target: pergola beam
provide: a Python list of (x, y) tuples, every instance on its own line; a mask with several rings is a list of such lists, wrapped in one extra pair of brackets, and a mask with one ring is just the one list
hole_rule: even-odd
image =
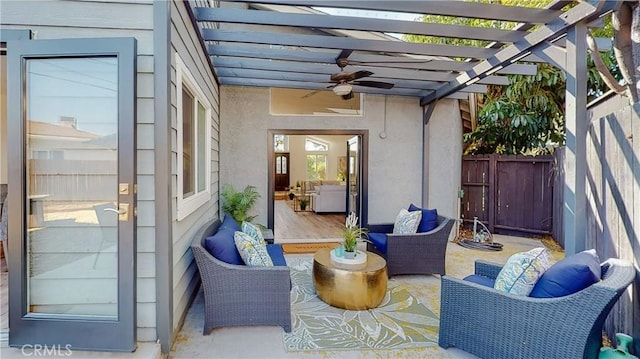
[(457, 1), (358, 1), (354, 0), (344, 1), (337, 1), (287, 0), (267, 0), (263, 1), (257, 0), (226, 0), (232, 2), (236, 2), (313, 7), (346, 8), (367, 10), (401, 12), (419, 14), (427, 14), (460, 17), (475, 18), (504, 21), (534, 23), (545, 23), (559, 15), (560, 11), (552, 10), (481, 3)]
[[(208, 45), (208, 51), (210, 55), (218, 57), (233, 57), (302, 62), (333, 64), (340, 51), (331, 51), (319, 49), (309, 50), (303, 48), (297, 49), (262, 48), (257, 49), (253, 46), (228, 45)], [(371, 64), (378, 67), (401, 68), (416, 70), (450, 71), (456, 72), (469, 70), (479, 62), (467, 62), (439, 59), (404, 56), (376, 55), (362, 54), (353, 52), (349, 57), (349, 63), (355, 65)], [(512, 64), (496, 72), (498, 74), (536, 75), (536, 66), (528, 64)]]
[(588, 126), (586, 113), (587, 89), (587, 67), (586, 26), (584, 22), (576, 25), (568, 31), (566, 64), (565, 68), (566, 76), (566, 117), (565, 121), (566, 133), (566, 145), (564, 165), (565, 176), (563, 217), (564, 225), (564, 242), (566, 255), (574, 254), (584, 250), (586, 246), (585, 230), (587, 218), (586, 211), (587, 204), (586, 199), (586, 166), (587, 160), (586, 153), (587, 131)]
[[(229, 68), (292, 72), (301, 73), (301, 80), (304, 80), (304, 74), (321, 74), (330, 75), (341, 71), (336, 65), (324, 64), (302, 64), (291, 61), (272, 61), (255, 59), (235, 58), (217, 58), (213, 60), (217, 69)], [(409, 69), (398, 69), (370, 66), (348, 66), (348, 71), (353, 72), (362, 70), (373, 72), (376, 78), (382, 81), (392, 82), (392, 80), (397, 79), (432, 81), (446, 82), (455, 78), (455, 74), (444, 72), (411, 70)], [(490, 76), (478, 82), (485, 84), (505, 84), (508, 79), (504, 77), (496, 76)]]
[[(292, 88), (315, 90), (321, 90), (326, 88), (327, 84), (325, 83), (306, 82), (279, 80), (256, 79), (252, 79), (232, 77), (221, 77), (219, 78), (221, 85), (253, 86), (258, 87), (269, 87)], [(358, 92), (371, 93), (388, 95), (409, 96), (420, 96), (428, 93), (428, 91), (413, 89), (393, 89), (389, 90), (383, 89), (357, 86), (353, 85), (353, 91)]]
[(203, 21), (278, 26), (288, 26), (310, 28), (351, 30), (396, 33), (468, 39), (503, 42), (510, 43), (516, 41), (526, 34), (527, 32), (456, 25), (439, 24), (410, 21), (380, 19), (372, 18), (310, 14), (281, 13), (272, 11), (228, 9), (224, 8), (205, 8), (201, 7), (195, 9), (197, 21)]
[(389, 53), (441, 56), (465, 58), (477, 58), (484, 59), (494, 56), (499, 50), (486, 48), (479, 48), (471, 46), (460, 46), (433, 44), (409, 43), (398, 41), (362, 39), (332, 36), (291, 34), (262, 32), (246, 32), (209, 29), (202, 29), (203, 40), (210, 41), (231, 42), (288, 46), (300, 46), (316, 48), (323, 48), (340, 50), (345, 49)]
[[(326, 74), (310, 73), (303, 74), (296, 72), (275, 71), (232, 68), (220, 68), (216, 70), (217, 76), (222, 77), (254, 78), (259, 79), (266, 79), (283, 80), (303, 82), (311, 82), (326, 83), (327, 87), (329, 84), (329, 78)], [(365, 80), (389, 82), (395, 84), (394, 88), (408, 88), (426, 90), (434, 90), (440, 86), (441, 82), (397, 79), (390, 80), (383, 78), (378, 78), (374, 76), (370, 76)]]

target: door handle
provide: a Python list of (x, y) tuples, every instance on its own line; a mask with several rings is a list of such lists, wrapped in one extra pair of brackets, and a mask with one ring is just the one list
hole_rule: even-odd
[(113, 212), (118, 214), (118, 220), (121, 221), (128, 221), (129, 219), (129, 204), (127, 203), (121, 203), (118, 209), (112, 208), (105, 208), (104, 211)]

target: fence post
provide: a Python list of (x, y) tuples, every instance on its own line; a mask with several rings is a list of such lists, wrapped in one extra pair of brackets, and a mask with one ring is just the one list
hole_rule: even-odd
[(489, 157), (489, 165), (488, 169), (489, 181), (489, 187), (487, 203), (489, 208), (488, 209), (488, 228), (491, 233), (495, 232), (496, 215), (497, 201), (498, 197), (497, 192), (498, 191), (496, 183), (497, 173), (497, 162), (498, 154), (491, 154)]

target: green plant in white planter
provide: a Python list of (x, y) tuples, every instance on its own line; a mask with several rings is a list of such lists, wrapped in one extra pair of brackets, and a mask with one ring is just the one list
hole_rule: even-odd
[(358, 218), (353, 211), (347, 217), (345, 223), (345, 228), (342, 232), (344, 251), (345, 249), (345, 258), (354, 258), (355, 256), (358, 241), (362, 239), (367, 236), (367, 229), (363, 228), (358, 225)]

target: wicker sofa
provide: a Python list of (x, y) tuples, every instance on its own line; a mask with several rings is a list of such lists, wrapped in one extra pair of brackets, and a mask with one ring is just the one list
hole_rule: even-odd
[(286, 332), (291, 332), (291, 315), (290, 292), (291, 287), (290, 270), (287, 266), (261, 267), (252, 267), (243, 265), (229, 264), (216, 258), (208, 252), (204, 245), (205, 239), (217, 232), (221, 222), (218, 220), (207, 223), (194, 235), (191, 246), (201, 277), (205, 302), (205, 313), (203, 334), (207, 336), (213, 328), (229, 326), (272, 325), (282, 326)]
[[(510, 294), (476, 283), (446, 276), (441, 277), (441, 303), (439, 345), (444, 348), (455, 347), (480, 357), (487, 358), (597, 358), (601, 344), (601, 334), (604, 321), (616, 301), (635, 277), (634, 267), (630, 263), (616, 259), (610, 259), (601, 264), (601, 281), (573, 294), (554, 298), (535, 298)], [(503, 266), (483, 261), (475, 261), (475, 274), (493, 279), (496, 278)]]
[(367, 243), (367, 250), (383, 256), (387, 262), (388, 276), (407, 274), (436, 274), (445, 275), (446, 248), (454, 221), (443, 216), (438, 216), (438, 226), (431, 231), (412, 234), (392, 234), (393, 224), (387, 225), (369, 225), (370, 239), (378, 233), (384, 233), (386, 244), (386, 250), (382, 250), (373, 243)]

